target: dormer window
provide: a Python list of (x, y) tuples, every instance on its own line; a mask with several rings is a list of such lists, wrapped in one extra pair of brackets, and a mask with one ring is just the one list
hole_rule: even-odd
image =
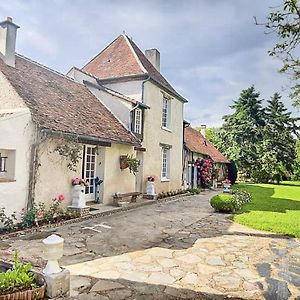
[(135, 109), (134, 118), (134, 133), (138, 134), (142, 134), (142, 110), (140, 108), (136, 108), (138, 109)]

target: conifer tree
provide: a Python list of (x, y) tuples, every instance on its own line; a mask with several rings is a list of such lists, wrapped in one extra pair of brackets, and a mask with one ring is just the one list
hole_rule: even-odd
[(264, 118), (265, 114), (262, 105), (262, 100), (259, 98), (260, 94), (256, 92), (254, 86), (251, 87), (242, 91), (238, 100), (234, 101), (234, 104), (230, 107), (234, 110), (233, 114), (223, 116), (224, 123), (220, 131), (220, 137), (222, 140), (222, 150), (228, 157), (236, 162), (238, 169), (245, 177), (249, 178), (253, 177), (253, 174), (258, 167), (256, 163), (259, 157), (259, 145), (263, 138), (263, 131), (265, 123)]
[[(264, 181), (274, 180), (278, 182), (281, 181), (283, 176), (286, 175), (291, 174), (296, 156), (295, 146), (296, 140), (292, 133), (296, 133), (296, 119), (292, 117), (290, 111), (289, 113), (281, 100), (281, 94), (275, 93), (267, 103), (265, 110), (265, 125), (263, 133), (263, 144), (260, 150), (261, 165), (268, 170)], [(269, 161), (272, 156), (273, 160)], [(265, 156), (265, 160), (261, 159)]]

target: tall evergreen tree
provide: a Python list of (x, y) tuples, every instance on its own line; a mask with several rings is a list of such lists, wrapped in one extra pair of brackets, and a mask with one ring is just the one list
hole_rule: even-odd
[[(296, 155), (295, 146), (296, 141), (293, 135), (297, 127), (296, 124), (296, 119), (292, 117), (290, 111), (289, 113), (281, 100), (281, 94), (275, 93), (267, 103), (265, 110), (265, 117), (266, 123), (264, 129), (263, 140), (263, 144), (260, 150), (261, 153), (260, 158), (266, 157), (266, 161), (262, 161), (262, 165), (269, 165), (264, 167), (268, 170), (264, 181), (273, 180), (280, 181), (285, 174), (291, 174)], [(271, 156), (273, 159), (272, 163), (269, 161)]]
[(220, 131), (220, 136), (222, 140), (222, 145), (218, 145), (221, 149), (228, 157), (236, 162), (239, 171), (243, 173), (245, 177), (252, 177), (255, 169), (259, 167), (255, 164), (259, 156), (259, 145), (263, 138), (263, 130), (265, 123), (264, 118), (265, 114), (262, 105), (262, 100), (258, 97), (260, 96), (259, 92), (256, 92), (254, 86), (251, 87), (242, 91), (238, 100), (234, 101), (234, 104), (230, 107), (234, 110), (233, 114), (223, 116), (224, 123)]

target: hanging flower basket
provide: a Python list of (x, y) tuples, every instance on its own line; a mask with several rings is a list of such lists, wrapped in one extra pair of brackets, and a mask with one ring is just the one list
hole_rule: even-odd
[(123, 169), (121, 170), (128, 168), (129, 166), (127, 160), (128, 156), (127, 155), (124, 155), (120, 156), (120, 169)]
[(131, 155), (124, 155), (120, 156), (120, 169), (124, 169), (129, 168), (130, 172), (134, 174), (135, 176), (138, 171), (138, 169), (140, 165), (140, 160), (139, 160)]

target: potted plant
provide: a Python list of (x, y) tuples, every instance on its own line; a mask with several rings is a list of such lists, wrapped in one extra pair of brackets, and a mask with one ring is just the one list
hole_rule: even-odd
[(81, 208), (86, 207), (85, 199), (84, 194), (85, 187), (89, 185), (89, 181), (79, 177), (75, 177), (77, 178), (73, 178), (71, 182), (74, 190), (73, 192), (72, 205), (70, 205), (74, 208)]
[(146, 193), (147, 195), (151, 195), (154, 196), (155, 194), (155, 188), (154, 184), (155, 180), (155, 176), (151, 175), (149, 176), (147, 176), (147, 182)]
[(123, 169), (121, 170), (128, 168), (129, 166), (127, 162), (128, 155), (121, 155), (120, 158), (120, 169)]
[(46, 287), (45, 282), (43, 276), (37, 273), (32, 271), (32, 267), (30, 263), (24, 264), (19, 261), (18, 251), (16, 251), (13, 256), (13, 264), (6, 263), (4, 262), (0, 262), (0, 300), (23, 300), (40, 299), (44, 299), (45, 291)]
[(224, 193), (228, 193), (232, 192), (230, 190), (231, 185), (231, 181), (230, 180), (226, 178), (223, 182), (223, 187), (224, 187), (223, 191)]

